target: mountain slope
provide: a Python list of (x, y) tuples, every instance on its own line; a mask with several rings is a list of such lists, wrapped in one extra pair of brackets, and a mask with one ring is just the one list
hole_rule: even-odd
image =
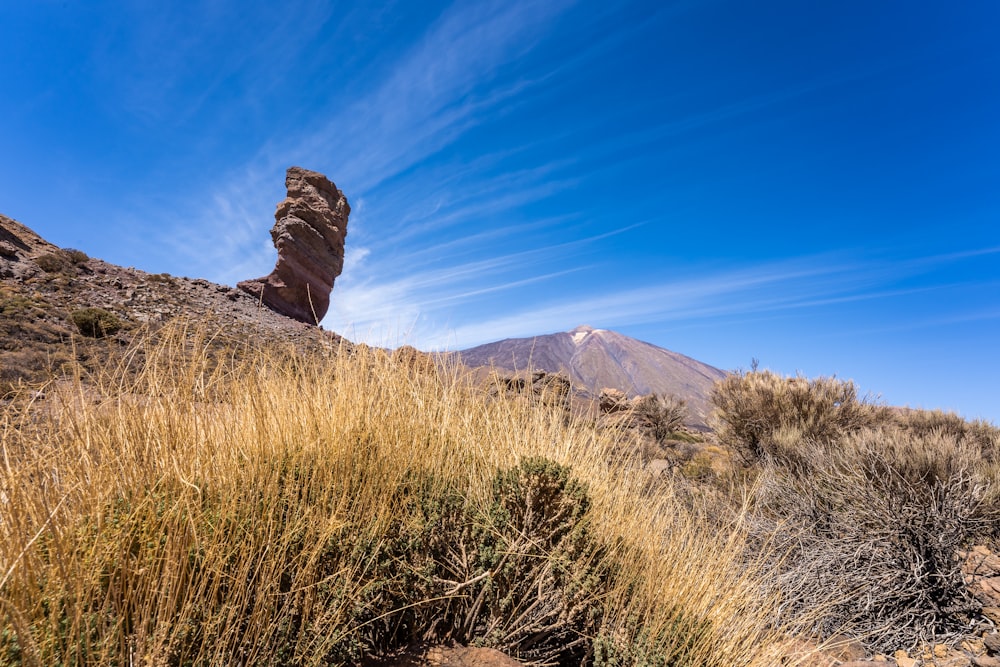
[(692, 423), (704, 424), (710, 410), (708, 396), (713, 383), (727, 375), (724, 371), (675, 352), (608, 330), (580, 326), (570, 331), (519, 339), (507, 339), (459, 351), (464, 364), (471, 366), (493, 366), (513, 372), (528, 369), (567, 373), (574, 384), (596, 395), (603, 387), (618, 388), (631, 396), (651, 393), (672, 394), (688, 401)]
[[(304, 348), (337, 344), (339, 337), (262, 308), (258, 299), (240, 290), (202, 280), (154, 274), (105, 262), (74, 249), (60, 249), (14, 219), (0, 215), (0, 401), (23, 385), (44, 383), (72, 360), (95, 362), (95, 368), (128, 350), (136, 334), (179, 317), (210, 332), (214, 340), (290, 342)], [(113, 329), (98, 336), (84, 335), (74, 318), (88, 311), (101, 313), (115, 323)]]

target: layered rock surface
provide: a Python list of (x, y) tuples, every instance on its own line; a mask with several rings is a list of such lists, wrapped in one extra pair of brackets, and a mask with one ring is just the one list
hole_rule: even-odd
[(350, 208), (344, 194), (322, 174), (298, 167), (287, 169), (286, 180), (287, 196), (277, 207), (271, 235), (279, 256), (274, 270), (267, 276), (238, 283), (239, 288), (257, 298), (266, 306), (281, 314), (309, 324), (318, 324), (327, 312), (334, 281), (343, 269), (344, 245)]

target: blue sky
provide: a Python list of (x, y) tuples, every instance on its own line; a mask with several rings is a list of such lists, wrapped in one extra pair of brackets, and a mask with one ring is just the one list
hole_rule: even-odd
[(440, 349), (562, 330), (584, 323), (611, 328), (728, 369), (759, 363), (780, 372), (846, 377), (890, 403), (950, 409), (1000, 422), (1000, 51), (1000, 4), (993, 2), (596, 2), (567, 0), (392, 3), (228, 0), (173, 3), (32, 0), (0, 7), (0, 210), (56, 242), (123, 265), (228, 283), (268, 273), (275, 259), (268, 233), (288, 165), (323, 171), (345, 192), (352, 206), (345, 267), (323, 325), (353, 339)]

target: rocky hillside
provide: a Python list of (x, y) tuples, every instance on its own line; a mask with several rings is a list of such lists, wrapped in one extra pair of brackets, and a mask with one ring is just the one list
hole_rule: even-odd
[[(0, 214), (0, 398), (45, 380), (73, 358), (85, 362), (105, 359), (125, 350), (138, 332), (176, 318), (187, 318), (229, 340), (286, 341), (301, 347), (340, 345), (341, 338), (293, 318), (299, 313), (325, 311), (333, 281), (343, 263), (343, 236), (349, 209), (342, 195), (330, 204), (328, 194), (340, 192), (320, 174), (292, 167), (289, 171), (289, 197), (279, 205), (273, 235), (279, 255), (275, 274), (256, 281), (270, 289), (262, 295), (203, 280), (149, 273), (91, 258), (83, 251), (55, 246), (24, 225)], [(310, 219), (305, 240), (295, 236), (303, 218)], [(283, 289), (274, 300), (270, 291), (279, 273)], [(316, 237), (333, 239), (333, 243), (314, 243)], [(327, 229), (330, 219), (340, 227)]]
[(704, 424), (710, 410), (708, 395), (714, 382), (726, 376), (726, 372), (686, 356), (609, 330), (580, 326), (570, 331), (527, 338), (507, 339), (460, 351), (463, 363), (472, 366), (491, 366), (510, 371), (522, 371), (528, 369), (567, 374), (574, 385), (596, 395), (604, 388), (614, 388), (633, 396), (655, 393), (675, 395), (687, 401), (692, 423)]

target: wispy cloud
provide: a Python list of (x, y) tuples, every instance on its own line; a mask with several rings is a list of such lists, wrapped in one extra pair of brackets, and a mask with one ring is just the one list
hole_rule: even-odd
[[(517, 310), (486, 320), (462, 323), (447, 330), (412, 332), (428, 348), (462, 348), (506, 337), (520, 337), (567, 329), (581, 323), (606, 323), (618, 327), (646, 323), (705, 321), (785, 311), (797, 311), (870, 300), (890, 300), (947, 287), (938, 285), (891, 287), (896, 283), (945, 264), (993, 252), (977, 250), (968, 252), (926, 257), (895, 265), (878, 262), (837, 259), (831, 256), (820, 256), (749, 267), (735, 271), (703, 272), (696, 276), (575, 298), (571, 296)], [(971, 314), (911, 323), (907, 327), (995, 318), (995, 310), (986, 309)]]
[[(454, 3), (412, 45), (398, 52), (381, 80), (369, 81), (364, 89), (335, 92), (328, 101), (326, 113), (297, 135), (267, 139), (248, 166), (211, 184), (209, 193), (197, 192), (168, 212), (145, 210), (134, 214), (147, 220), (164, 219), (165, 233), (148, 243), (151, 256), (168, 249), (176, 256), (183, 256), (193, 272), (227, 283), (268, 271), (275, 258), (265, 235), (270, 222), (266, 214), (281, 197), (280, 178), (287, 166), (296, 163), (328, 172), (355, 203), (347, 243), (359, 241), (362, 248), (391, 233), (397, 240), (511, 208), (551, 195), (563, 185), (536, 170), (498, 175), (493, 183), (477, 181), (478, 188), (494, 188), (470, 197), (470, 188), (445, 189), (427, 172), (411, 183), (421, 196), (404, 201), (383, 190), (378, 232), (368, 236), (365, 217), (359, 214), (356, 200), (366, 198), (388, 180), (447, 147), (490, 116), (505, 113), (505, 104), (539, 81), (517, 78), (496, 86), (499, 72), (533, 48), (557, 17), (573, 3), (568, 0), (544, 2), (512, 1)], [(286, 43), (296, 43), (297, 36), (285, 30)], [(188, 239), (198, 237), (205, 242), (193, 249)], [(503, 156), (485, 157), (478, 168)], [(446, 207), (443, 216), (436, 215), (439, 206)], [(496, 194), (507, 183), (506, 194)]]

